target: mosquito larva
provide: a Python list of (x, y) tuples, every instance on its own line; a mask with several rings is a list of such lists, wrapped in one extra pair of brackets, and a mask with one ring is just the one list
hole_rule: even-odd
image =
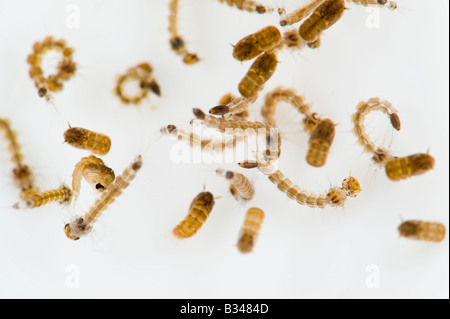
[(66, 225), (64, 229), (66, 235), (69, 239), (76, 240), (92, 231), (93, 226), (92, 226), (107, 208), (111, 204), (114, 202), (117, 197), (121, 195), (122, 191), (128, 187), (131, 182), (136, 176), (137, 173), (142, 166), (142, 156), (138, 155), (130, 165), (123, 171), (122, 175), (118, 176), (114, 181), (106, 190), (102, 192), (100, 196), (90, 208), (88, 212), (82, 217), (78, 217)]
[(381, 147), (377, 147), (366, 132), (364, 124), (365, 118), (371, 111), (381, 111), (389, 117), (393, 127), (398, 130), (400, 129), (400, 120), (396, 110), (391, 103), (385, 100), (381, 100), (380, 98), (372, 98), (367, 101), (368, 102), (362, 101), (356, 107), (357, 111), (352, 115), (353, 131), (357, 138), (359, 144), (363, 147), (364, 151), (372, 154), (372, 160), (383, 168), (388, 160), (393, 159), (393, 155), (387, 150)]
[(49, 203), (56, 202), (60, 202), (60, 204), (68, 205), (71, 202), (73, 193), (71, 189), (67, 186), (63, 184), (60, 188), (46, 191), (40, 192), (35, 193), (26, 197), (24, 203), (18, 203), (13, 206), (16, 208), (33, 208), (45, 205)]
[(225, 3), (232, 7), (234, 6), (240, 10), (251, 12), (256, 12), (261, 14), (265, 13), (270, 10), (264, 6), (264, 5), (252, 0), (218, 0), (222, 3)]
[(249, 35), (240, 40), (233, 48), (233, 56), (236, 60), (243, 61), (251, 60), (256, 57), (262, 53), (270, 50), (274, 48), (280, 41), (282, 37), (280, 32), (276, 26), (269, 25), (252, 34)]
[[(41, 97), (46, 97), (48, 101), (51, 97), (48, 91), (56, 92), (61, 91), (63, 87), (63, 81), (69, 80), (75, 73), (77, 68), (76, 63), (72, 61), (73, 48), (67, 47), (65, 39), (54, 40), (52, 36), (48, 36), (41, 42), (35, 42), (33, 46), (33, 53), (28, 56), (27, 61), (30, 66), (29, 74), (38, 90), (38, 95)], [(41, 65), (42, 59), (46, 52), (51, 50), (54, 50), (62, 54), (62, 58), (57, 67), (57, 73), (45, 77)]]
[(243, 226), (241, 230), (241, 234), (240, 234), (237, 246), (239, 251), (244, 254), (252, 251), (257, 237), (260, 229), (265, 217), (264, 213), (260, 208), (252, 207), (247, 211)]
[(254, 195), (254, 188), (251, 182), (242, 174), (236, 172), (230, 171), (225, 171), (222, 169), (217, 169), (216, 172), (217, 175), (223, 177), (230, 182), (230, 184), (234, 187), (233, 192), (234, 190), (238, 193), (238, 198), (243, 201), (248, 201), (252, 199)]
[(385, 171), (388, 178), (393, 181), (398, 181), (412, 177), (424, 174), (430, 170), (434, 168), (435, 160), (431, 155), (424, 153), (419, 153), (403, 157), (396, 157), (388, 161), (385, 166)]
[[(148, 63), (142, 63), (134, 67), (128, 69), (125, 74), (118, 76), (117, 84), (114, 90), (116, 94), (124, 104), (138, 104), (147, 96), (149, 91), (151, 91), (160, 97), (161, 93), (160, 88), (158, 84), (155, 80), (152, 75), (152, 66)], [(126, 91), (125, 86), (129, 81), (137, 81), (139, 84), (139, 92), (133, 96), (129, 95)]]
[(257, 95), (259, 91), (263, 89), (264, 84), (268, 81), (275, 71), (278, 63), (277, 56), (275, 52), (265, 52), (256, 59), (250, 67), (247, 73), (238, 85), (238, 89), (241, 95), (248, 98)]
[(21, 147), (16, 137), (16, 132), (11, 128), (9, 120), (0, 118), (0, 130), (4, 130), (4, 136), (5, 140), (9, 143), (8, 149), (11, 154), (11, 161), (15, 166), (13, 169), (13, 177), (15, 185), (21, 190), (21, 196), (22, 200), (26, 200), (26, 197), (34, 193), (38, 192), (38, 188), (34, 184), (34, 177), (29, 167), (22, 162), (23, 158), (21, 151)]
[(104, 155), (108, 153), (110, 149), (111, 145), (111, 141), (109, 137), (101, 133), (94, 132), (83, 128), (77, 127), (71, 127), (64, 132), (64, 138), (67, 143), (72, 146), (76, 148), (88, 150), (95, 154), (100, 155)]
[(399, 225), (398, 230), (400, 236), (410, 239), (417, 240), (421, 240), (435, 242), (441, 242), (445, 238), (446, 230), (445, 226), (441, 223), (435, 222), (431, 222), (416, 220), (407, 220), (409, 221), (404, 221)]
[(209, 192), (201, 192), (195, 197), (190, 206), (188, 214), (185, 219), (178, 224), (173, 230), (173, 234), (178, 238), (182, 239), (187, 238), (194, 236), (206, 221), (210, 213), (213, 208), (215, 203), (213, 195)]
[(178, 13), (179, 5), (178, 0), (170, 0), (169, 5), (170, 12), (169, 17), (169, 31), (171, 36), (170, 41), (171, 49), (177, 54), (183, 57), (183, 62), (186, 64), (196, 64), (199, 60), (197, 54), (188, 52), (188, 51), (185, 45), (185, 42), (178, 32)]
[(115, 177), (114, 171), (111, 168), (107, 167), (101, 159), (91, 155), (91, 156), (82, 158), (76, 165), (72, 177), (72, 188), (74, 199), (78, 199), (82, 177), (95, 189), (99, 191), (103, 191), (114, 181)]
[(325, 165), (330, 149), (334, 139), (335, 133), (335, 124), (329, 119), (324, 119), (319, 122), (314, 128), (310, 137), (309, 141), (309, 145), (307, 153), (306, 158), (307, 163), (314, 167), (321, 167)]
[(309, 42), (313, 42), (317, 40), (320, 36), (322, 32), (327, 29), (333, 25), (341, 18), (344, 13), (346, 8), (344, 0), (325, 0), (311, 15), (311, 16), (302, 23), (299, 29), (299, 34), (305, 41)]
[(397, 9), (398, 6), (396, 2), (395, 1), (381, 0), (346, 0), (347, 2), (351, 2), (357, 4), (357, 5), (368, 6), (381, 7), (385, 7), (393, 11), (393, 10)]
[(278, 11), (281, 17), (280, 21), (280, 25), (283, 26), (291, 25), (296, 23), (302, 20), (312, 13), (316, 8), (322, 4), (325, 0), (312, 0), (312, 1), (304, 6), (297, 9), (293, 11), (288, 14), (286, 14), (285, 10), (280, 8)]

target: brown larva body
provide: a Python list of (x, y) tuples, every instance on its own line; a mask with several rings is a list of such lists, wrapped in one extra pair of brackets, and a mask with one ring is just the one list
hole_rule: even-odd
[(398, 229), (400, 236), (410, 239), (419, 240), (429, 241), (434, 242), (441, 242), (445, 237), (446, 231), (445, 227), (442, 223), (434, 222), (429, 222), (417, 220), (409, 220), (401, 223)]
[(333, 25), (341, 18), (344, 13), (346, 8), (344, 0), (327, 0), (318, 7), (311, 15), (311, 16), (302, 23), (299, 29), (300, 36), (307, 42), (312, 42), (317, 40), (323, 31), (327, 29)]
[(42, 192), (35, 193), (27, 197), (25, 201), (26, 208), (33, 208), (45, 205), (49, 203), (55, 202), (59, 201), (62, 204), (66, 204), (66, 205), (70, 203), (72, 199), (72, 191), (69, 187), (65, 185), (61, 185), (61, 187), (57, 189), (50, 190)]
[(64, 132), (64, 138), (67, 143), (76, 148), (88, 150), (95, 154), (100, 155), (104, 155), (108, 153), (110, 149), (111, 145), (111, 141), (109, 137), (103, 134), (87, 130), (87, 129), (76, 127), (72, 127)]
[(188, 214), (185, 219), (178, 224), (173, 230), (173, 234), (178, 238), (182, 239), (187, 238), (194, 236), (206, 221), (215, 203), (213, 195), (209, 192), (202, 192), (195, 197), (190, 206)]
[(240, 82), (238, 86), (239, 91), (243, 97), (250, 97), (258, 94), (258, 92), (262, 89), (264, 84), (268, 81), (275, 71), (278, 63), (277, 56), (274, 52), (266, 52), (255, 60), (244, 77)]
[(277, 27), (270, 25), (258, 31), (243, 38), (234, 46), (233, 51), (233, 56), (236, 60), (243, 61), (251, 60), (262, 53), (267, 51), (273, 48), (280, 42), (281, 38), (281, 34)]
[(78, 199), (81, 182), (81, 178), (84, 177), (87, 182), (95, 189), (99, 191), (103, 191), (114, 181), (115, 177), (114, 171), (111, 168), (107, 167), (101, 159), (91, 155), (91, 156), (82, 158), (76, 165), (72, 177), (72, 188), (75, 199)]
[(313, 0), (304, 6), (293, 11), (288, 14), (287, 15), (284, 9), (279, 9), (278, 11), (281, 16), (280, 23), (281, 26), (285, 26), (294, 24), (302, 20), (314, 11), (318, 6), (322, 4), (325, 0)]
[(329, 119), (324, 119), (317, 124), (314, 129), (309, 140), (309, 146), (306, 157), (306, 161), (313, 167), (321, 167), (325, 165), (329, 152), (331, 146), (334, 139), (335, 133), (335, 126), (333, 122)]
[(258, 234), (265, 217), (264, 213), (260, 208), (252, 207), (247, 211), (243, 226), (242, 228), (240, 237), (238, 241), (237, 247), (241, 253), (248, 253), (252, 251)]
[(220, 2), (228, 4), (228, 5), (233, 7), (233, 6), (241, 10), (251, 12), (256, 12), (261, 14), (266, 13), (267, 9), (265, 6), (255, 1), (251, 0), (219, 0)]
[(114, 202), (117, 197), (121, 195), (123, 190), (127, 188), (133, 179), (136, 177), (137, 173), (143, 165), (142, 156), (138, 155), (130, 165), (125, 169), (121, 175), (117, 177), (114, 181), (100, 196), (94, 203), (89, 210), (84, 216), (76, 218), (65, 226), (64, 230), (67, 237), (72, 240), (76, 240), (92, 231), (92, 226), (107, 208)]
[(399, 181), (410, 177), (424, 174), (430, 170), (434, 167), (435, 160), (431, 155), (423, 153), (419, 153), (404, 157), (400, 157), (392, 159), (386, 163), (385, 170), (388, 177), (390, 179), (393, 181)]

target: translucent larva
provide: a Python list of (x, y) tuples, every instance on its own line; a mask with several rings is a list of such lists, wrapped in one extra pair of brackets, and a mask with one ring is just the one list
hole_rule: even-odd
[(186, 48), (184, 40), (178, 31), (178, 18), (179, 0), (170, 0), (169, 5), (170, 12), (169, 17), (169, 32), (171, 36), (170, 41), (171, 49), (177, 54), (183, 57), (183, 62), (188, 65), (197, 63), (199, 60), (197, 54), (188, 52), (187, 48)]
[(230, 171), (225, 171), (222, 169), (217, 169), (216, 172), (218, 176), (225, 177), (230, 183), (233, 187), (233, 191), (237, 191), (237, 197), (243, 201), (247, 201), (251, 200), (254, 196), (255, 191), (253, 186), (251, 182), (242, 174), (236, 172)]
[(256, 12), (261, 14), (265, 13), (270, 10), (264, 6), (264, 5), (252, 0), (218, 0), (222, 3), (226, 3), (230, 6), (235, 7), (241, 10), (251, 12)]
[(237, 246), (239, 251), (244, 254), (252, 251), (255, 244), (256, 238), (258, 234), (264, 220), (265, 216), (264, 212), (260, 208), (252, 207), (247, 211), (244, 222), (238, 242)]
[(309, 145), (307, 153), (306, 158), (307, 163), (314, 167), (321, 167), (325, 165), (330, 149), (334, 139), (335, 133), (335, 124), (329, 119), (324, 119), (319, 122), (314, 128), (310, 137), (309, 141)]
[(114, 181), (106, 190), (102, 192), (100, 196), (90, 208), (88, 212), (82, 217), (78, 217), (66, 225), (64, 229), (66, 235), (69, 239), (76, 240), (83, 236), (87, 235), (92, 229), (93, 225), (106, 209), (114, 202), (117, 197), (121, 195), (123, 190), (127, 188), (131, 182), (136, 176), (137, 172), (141, 169), (143, 163), (142, 160), (142, 156), (138, 155), (132, 163), (123, 171), (122, 175), (118, 176)]
[(313, 0), (307, 4), (306, 5), (295, 10), (288, 14), (287, 15), (285, 10), (280, 8), (278, 11), (281, 17), (280, 21), (280, 25), (282, 26), (291, 25), (296, 23), (302, 20), (311, 14), (316, 8), (322, 4), (325, 0)]
[(107, 167), (101, 159), (91, 155), (91, 156), (82, 158), (75, 166), (74, 171), (72, 175), (72, 185), (73, 195), (76, 200), (78, 198), (81, 184), (82, 177), (95, 189), (99, 191), (103, 191), (114, 181), (115, 177), (114, 171), (111, 168)]
[(317, 40), (320, 36), (323, 31), (327, 29), (333, 25), (341, 18), (344, 13), (346, 8), (344, 0), (327, 0), (320, 5), (301, 25), (299, 29), (299, 34), (305, 41), (309, 42), (313, 42)]
[(262, 53), (272, 49), (280, 42), (282, 36), (280, 32), (276, 26), (269, 25), (254, 33), (247, 36), (242, 39), (234, 46), (233, 51), (233, 56), (236, 60), (243, 61), (251, 60), (256, 57)]
[(248, 98), (257, 95), (259, 91), (263, 88), (264, 84), (268, 81), (275, 71), (278, 63), (277, 56), (275, 52), (265, 52), (256, 59), (253, 63), (249, 69), (247, 73), (238, 85), (238, 89), (242, 96)]
[(72, 197), (72, 190), (67, 186), (63, 184), (60, 188), (46, 191), (40, 192), (35, 193), (26, 197), (24, 203), (19, 203), (14, 205), (15, 208), (33, 208), (45, 205), (49, 203), (55, 202), (59, 202), (66, 205), (70, 204)]
[[(49, 91), (56, 92), (61, 91), (63, 87), (63, 82), (70, 79), (75, 73), (77, 68), (76, 63), (71, 59), (74, 51), (73, 48), (67, 47), (65, 39), (55, 40), (52, 36), (48, 36), (41, 42), (34, 43), (33, 48), (33, 52), (28, 56), (27, 61), (30, 66), (29, 74), (38, 90), (38, 95), (41, 97), (51, 98)], [(54, 50), (60, 53), (62, 57), (61, 60), (57, 66), (57, 74), (51, 74), (45, 77), (41, 65), (43, 56), (50, 50)]]
[(446, 230), (445, 226), (441, 223), (435, 222), (431, 222), (416, 220), (410, 220), (402, 222), (399, 226), (398, 229), (400, 236), (410, 239), (417, 240), (421, 240), (435, 242), (441, 242), (445, 238)]
[(402, 157), (397, 157), (390, 160), (386, 163), (385, 168), (386, 174), (390, 180), (394, 181), (398, 181), (412, 177), (424, 174), (430, 170), (434, 168), (435, 160), (431, 155), (424, 153), (420, 153)]
[(95, 154), (100, 155), (104, 155), (108, 153), (110, 149), (111, 145), (111, 140), (108, 136), (101, 133), (94, 132), (83, 128), (77, 127), (71, 127), (64, 132), (64, 138), (65, 142), (72, 146), (76, 148), (88, 150)]
[(381, 7), (385, 7), (391, 10), (393, 10), (397, 9), (398, 6), (396, 2), (395, 1), (381, 0), (348, 0), (346, 1), (354, 3), (358, 5), (368, 6)]
[(178, 238), (182, 239), (187, 238), (194, 236), (206, 221), (211, 212), (213, 208), (215, 203), (213, 195), (209, 192), (201, 192), (195, 197), (190, 206), (188, 214), (185, 219), (178, 224), (173, 230), (173, 234)]
[[(133, 104), (138, 105), (143, 99), (147, 97), (149, 90), (159, 96), (161, 95), (160, 87), (156, 81), (153, 77), (152, 72), (152, 68), (149, 63), (142, 63), (138, 65), (133, 67), (132, 67), (127, 70), (125, 74), (118, 76), (117, 83), (114, 91), (116, 94), (124, 104)], [(131, 81), (135, 81), (139, 84), (138, 91), (135, 95), (131, 95), (127, 93), (125, 88), (127, 83)]]

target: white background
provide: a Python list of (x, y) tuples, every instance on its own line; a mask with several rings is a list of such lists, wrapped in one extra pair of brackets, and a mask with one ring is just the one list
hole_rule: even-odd
[[(186, 127), (193, 117), (191, 108), (199, 107), (206, 111), (226, 92), (237, 93), (237, 85), (252, 63), (233, 60), (231, 44), (269, 24), (278, 25), (278, 13), (262, 15), (242, 12), (213, 0), (181, 1), (179, 29), (191, 51), (197, 52), (202, 59), (197, 65), (187, 66), (169, 49), (168, 1), (0, 1), (0, 116), (9, 118), (21, 144), (25, 162), (33, 169), (40, 190), (55, 188), (62, 182), (70, 185), (74, 164), (89, 153), (63, 144), (63, 133), (68, 127), (67, 123), (107, 134), (112, 138), (112, 149), (102, 160), (119, 175), (137, 154), (143, 154), (144, 166), (130, 186), (104, 214), (95, 226), (95, 232), (75, 242), (68, 240), (63, 231), (64, 224), (87, 210), (95, 198), (94, 191), (83, 181), (80, 201), (66, 209), (55, 204), (31, 210), (16, 211), (10, 208), (20, 197), (13, 183), (7, 143), (0, 141), (0, 297), (51, 298), (344, 298), (449, 298), (449, 256), (448, 237), (440, 244), (412, 241), (398, 237), (397, 228), (403, 218), (443, 222), (448, 228), (449, 196), (448, 0), (436, 0), (430, 5), (418, 0), (399, 1), (399, 11), (371, 10), (353, 4), (338, 23), (325, 32), (319, 50), (306, 48), (299, 52), (281, 51), (278, 68), (251, 109), (253, 119), (258, 119), (265, 93), (280, 85), (294, 88), (311, 102), (315, 111), (339, 123), (327, 165), (320, 169), (311, 167), (304, 161), (308, 137), (300, 128), (301, 117), (290, 106), (279, 104), (277, 118), (285, 138), (279, 168), (301, 187), (320, 193), (351, 174), (360, 180), (363, 190), (359, 197), (348, 201), (345, 209), (312, 209), (290, 200), (257, 171), (243, 171), (235, 164), (174, 164), (169, 155), (176, 142), (160, 135), (159, 128), (170, 123)], [(393, 132), (385, 116), (371, 116), (367, 122), (369, 133), (399, 156), (428, 151), (436, 158), (435, 169), (424, 175), (400, 182), (390, 182), (382, 170), (376, 169), (358, 145), (351, 131), (350, 117), (359, 101), (378, 96), (389, 101), (398, 109), (402, 124), (401, 132)], [(27, 57), (34, 43), (48, 35), (63, 38), (75, 49), (74, 58), (78, 65), (77, 73), (54, 98), (53, 105), (39, 98), (28, 72)], [(128, 68), (145, 61), (151, 64), (162, 91), (162, 98), (152, 95), (138, 107), (123, 107), (113, 93), (116, 76)], [(193, 238), (182, 241), (172, 238), (171, 229), (186, 216), (191, 200), (204, 188), (219, 198), (206, 224)], [(213, 174), (218, 166), (246, 173), (255, 182), (256, 197), (246, 206), (239, 204), (227, 194), (227, 182)], [(250, 255), (241, 255), (235, 247), (247, 208), (252, 206), (261, 207), (267, 214), (254, 250)], [(294, 1), (268, 0), (269, 5), (293, 9)], [(79, 11), (79, 27), (69, 24), (72, 13)], [(370, 288), (378, 274), (379, 288)]]

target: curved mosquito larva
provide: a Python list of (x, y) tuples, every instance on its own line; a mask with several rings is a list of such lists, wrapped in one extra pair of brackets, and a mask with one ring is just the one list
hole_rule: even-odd
[(385, 7), (393, 11), (393, 10), (397, 9), (398, 6), (396, 2), (395, 1), (381, 0), (346, 0), (347, 2), (351, 2), (358, 5), (367, 6), (381, 7)]
[(239, 251), (244, 254), (248, 253), (252, 251), (255, 244), (256, 238), (257, 237), (262, 224), (264, 220), (265, 216), (264, 212), (260, 209), (255, 207), (251, 207), (253, 208), (248, 209), (237, 245)]
[(311, 16), (302, 23), (299, 29), (299, 34), (305, 41), (309, 42), (313, 42), (317, 40), (320, 36), (323, 31), (329, 28), (337, 22), (341, 18), (344, 13), (346, 8), (344, 0), (325, 0), (311, 15)]
[(279, 43), (282, 37), (280, 32), (276, 26), (270, 25), (263, 28), (258, 31), (243, 38), (234, 46), (233, 51), (233, 56), (236, 60), (241, 61), (246, 61), (251, 60), (256, 57), (262, 53), (272, 49)]
[(324, 119), (317, 124), (313, 130), (309, 140), (309, 145), (307, 153), (306, 158), (307, 163), (314, 167), (321, 167), (325, 165), (330, 149), (334, 139), (335, 133), (335, 124), (329, 119)]
[(72, 177), (72, 185), (73, 195), (75, 199), (78, 199), (82, 177), (95, 189), (99, 191), (104, 191), (114, 181), (115, 177), (114, 171), (111, 168), (107, 167), (101, 159), (91, 155), (91, 156), (82, 158), (76, 165)]
[(187, 238), (194, 236), (206, 221), (211, 212), (213, 208), (215, 203), (213, 195), (209, 192), (201, 192), (195, 197), (190, 206), (188, 214), (185, 219), (178, 224), (173, 230), (173, 234), (178, 238), (182, 239)]
[[(147, 96), (149, 91), (151, 91), (157, 95), (161, 96), (160, 88), (158, 84), (155, 80), (152, 75), (152, 66), (148, 63), (142, 63), (134, 67), (131, 67), (123, 74), (119, 76), (118, 75), (117, 84), (114, 90), (116, 94), (120, 99), (122, 103), (127, 104), (133, 104), (137, 105)], [(137, 81), (139, 84), (139, 91), (136, 95), (130, 96), (125, 89), (125, 85), (130, 81)]]
[(264, 84), (269, 80), (274, 73), (276, 69), (278, 63), (277, 56), (275, 52), (265, 52), (256, 59), (250, 67), (246, 75), (242, 79), (238, 85), (238, 89), (241, 95), (248, 98), (252, 96), (257, 95), (259, 91), (263, 89)]
[(264, 5), (252, 0), (218, 0), (222, 3), (225, 3), (232, 7), (234, 6), (240, 10), (251, 12), (256, 12), (262, 14), (263, 14), (270, 10), (265, 6)]
[(95, 154), (100, 155), (104, 155), (108, 153), (110, 149), (111, 145), (111, 141), (109, 137), (103, 134), (87, 130), (83, 128), (77, 127), (71, 127), (64, 132), (64, 138), (67, 143), (72, 146), (76, 148), (88, 150)]
[(238, 198), (243, 201), (247, 201), (251, 200), (254, 196), (255, 191), (253, 186), (251, 182), (242, 174), (236, 172), (230, 171), (225, 171), (222, 169), (217, 169), (216, 172), (218, 176), (225, 177), (230, 183), (233, 187), (232, 192), (236, 190)]
[(367, 102), (363, 101), (358, 104), (356, 108), (358, 110), (352, 115), (353, 131), (357, 138), (358, 143), (363, 147), (364, 151), (372, 154), (372, 160), (377, 164), (383, 168), (389, 160), (393, 159), (393, 155), (387, 150), (381, 147), (377, 147), (366, 132), (364, 124), (365, 118), (371, 111), (381, 111), (389, 117), (392, 125), (396, 130), (400, 130), (400, 119), (395, 108), (393, 107), (391, 103), (385, 100), (381, 100), (380, 98), (370, 98)]
[(283, 9), (279, 9), (278, 12), (279, 13), (281, 17), (280, 22), (280, 26), (285, 26), (294, 24), (302, 20), (312, 13), (316, 8), (322, 4), (325, 0), (312, 0), (312, 1), (304, 6), (293, 11), (288, 14), (285, 13), (287, 12)]
[(137, 173), (143, 165), (142, 156), (138, 155), (130, 165), (123, 171), (122, 175), (118, 176), (114, 181), (106, 190), (102, 192), (100, 196), (90, 208), (88, 212), (82, 217), (78, 217), (66, 225), (64, 229), (66, 235), (69, 239), (76, 240), (89, 233), (92, 229), (93, 225), (96, 221), (108, 207), (108, 206), (114, 202), (117, 197), (121, 195), (122, 191), (128, 187), (131, 181), (135, 178)]
[(21, 151), (21, 147), (17, 139), (17, 135), (15, 131), (11, 128), (9, 120), (0, 118), (0, 130), (4, 130), (4, 136), (5, 140), (9, 143), (8, 149), (11, 154), (11, 161), (15, 166), (12, 172), (15, 185), (21, 190), (21, 199), (24, 200), (30, 195), (38, 192), (38, 188), (34, 184), (34, 177), (32, 173), (30, 168), (22, 163), (23, 157)]
[(40, 192), (35, 193), (26, 197), (24, 203), (19, 203), (15, 204), (14, 208), (33, 208), (45, 205), (49, 203), (56, 202), (60, 202), (60, 204), (68, 205), (71, 202), (73, 193), (71, 189), (67, 186), (63, 184), (60, 188), (46, 191)]
[[(72, 59), (74, 49), (66, 46), (66, 42), (64, 39), (56, 40), (51, 36), (47, 36), (42, 42), (35, 42), (33, 46), (33, 52), (28, 56), (27, 61), (30, 66), (29, 74), (38, 90), (38, 95), (41, 97), (46, 97), (47, 101), (51, 99), (50, 92), (48, 91), (57, 92), (63, 90), (63, 81), (69, 80), (75, 73), (77, 68), (76, 64)], [(62, 54), (62, 58), (57, 67), (57, 73), (45, 77), (41, 65), (43, 56), (50, 50), (54, 50)]]
[(198, 58), (197, 54), (188, 52), (188, 51), (185, 45), (185, 42), (181, 36), (178, 32), (178, 13), (179, 5), (178, 0), (170, 0), (169, 5), (170, 12), (169, 17), (169, 27), (168, 29), (171, 36), (170, 41), (171, 49), (178, 55), (183, 56), (183, 62), (188, 65), (197, 63), (200, 59)]
[(431, 222), (416, 220), (409, 220), (407, 221), (403, 221), (398, 227), (398, 231), (401, 236), (410, 239), (417, 240), (421, 240), (435, 242), (441, 242), (445, 238), (446, 230), (445, 226), (441, 223), (435, 222)]
[(397, 157), (390, 160), (386, 163), (385, 168), (386, 174), (389, 179), (393, 181), (398, 181), (412, 177), (424, 174), (430, 170), (434, 168), (435, 160), (431, 155), (423, 153), (419, 153), (403, 157)]

